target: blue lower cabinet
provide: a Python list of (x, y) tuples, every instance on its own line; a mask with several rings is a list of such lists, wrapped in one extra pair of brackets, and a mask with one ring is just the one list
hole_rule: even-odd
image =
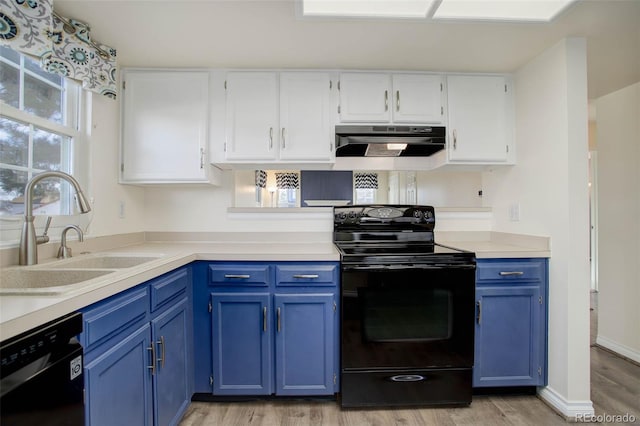
[[(188, 268), (182, 268), (83, 309), (84, 331), (80, 336), (85, 352), (85, 422), (87, 426), (114, 425), (168, 426), (178, 424), (190, 402), (192, 391), (192, 317), (188, 285), (191, 276)], [(155, 291), (156, 297), (150, 297)]]
[(188, 332), (190, 320), (188, 313), (188, 299), (184, 298), (179, 302), (161, 314), (152, 321), (152, 335), (155, 348), (156, 363), (155, 368), (155, 379), (153, 383), (154, 407), (155, 425), (177, 425), (192, 399), (189, 383), (190, 372), (189, 345)]
[(272, 393), (271, 350), (271, 316), (270, 295), (266, 293), (212, 293), (211, 298), (212, 305), (213, 359), (213, 393), (219, 395), (266, 395)]
[(119, 342), (85, 366), (85, 386), (87, 398), (85, 402), (86, 424), (91, 426), (134, 425), (153, 425), (152, 400), (152, 378), (147, 366), (151, 365), (150, 346), (150, 326), (146, 324)]
[(497, 260), (478, 260), (476, 296), (475, 354), (473, 374), (473, 387), (542, 386), (546, 384), (546, 347), (546, 300), (547, 288), (546, 259), (517, 259)]
[[(338, 389), (336, 372), (338, 368), (338, 318), (337, 291), (339, 266), (338, 262), (226, 262), (195, 266), (200, 278), (196, 281), (195, 299), (205, 296), (204, 291), (208, 289), (210, 324), (204, 324), (204, 315), (196, 314), (196, 334), (205, 339), (204, 330), (209, 327), (211, 335), (211, 363), (209, 387), (214, 395), (333, 395)], [(196, 392), (202, 392), (206, 385), (197, 378)], [(196, 360), (205, 360), (208, 354), (197, 350)], [(205, 376), (204, 368), (196, 367), (196, 377)], [(202, 304), (196, 300), (194, 309), (201, 309)]]
[(325, 395), (334, 393), (334, 338), (334, 294), (311, 294), (293, 295), (276, 294), (274, 298), (276, 315), (275, 352), (276, 395)]

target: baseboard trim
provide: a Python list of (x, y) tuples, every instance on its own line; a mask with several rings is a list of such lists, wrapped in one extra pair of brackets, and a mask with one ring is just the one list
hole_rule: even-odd
[(583, 418), (595, 415), (592, 401), (588, 400), (584, 401), (568, 401), (549, 386), (539, 389), (538, 397), (567, 420), (575, 421), (579, 418)]
[(637, 351), (627, 346), (620, 344), (609, 339), (601, 336), (597, 336), (596, 344), (614, 353), (630, 360), (640, 365), (640, 352)]

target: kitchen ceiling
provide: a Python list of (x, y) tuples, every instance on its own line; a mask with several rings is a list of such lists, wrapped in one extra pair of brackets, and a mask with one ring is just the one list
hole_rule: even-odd
[(387, 69), (462, 72), (512, 72), (563, 38), (569, 36), (587, 37), (589, 98), (593, 99), (640, 81), (640, 0), (583, 0), (574, 4), (549, 23), (513, 23), (441, 21), (429, 21), (409, 19), (361, 19), (301, 18), (295, 0), (178, 0), (143, 1), (139, 0), (56, 0), (54, 8), (63, 15), (90, 23), (93, 39), (116, 48), (120, 67), (293, 68)]

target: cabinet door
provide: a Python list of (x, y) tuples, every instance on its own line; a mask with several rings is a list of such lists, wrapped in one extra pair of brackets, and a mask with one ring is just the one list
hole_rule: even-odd
[(437, 75), (413, 74), (394, 74), (392, 77), (393, 94), (392, 99), (392, 118), (395, 123), (432, 123), (437, 124), (442, 123), (443, 117), (442, 86), (442, 77)]
[(331, 118), (331, 81), (329, 73), (301, 72), (285, 72), (280, 74), (280, 159), (285, 160), (311, 161), (316, 160), (331, 160), (333, 153), (333, 147), (334, 131)]
[(188, 330), (187, 299), (185, 298), (152, 321), (152, 339), (155, 346), (156, 364), (156, 371), (153, 390), (154, 394), (154, 417), (156, 426), (176, 425), (187, 408), (190, 402), (189, 382), (190, 370), (188, 351), (189, 347)]
[(148, 323), (120, 341), (100, 356), (85, 366), (86, 411), (86, 424), (91, 426), (132, 425), (145, 425), (149, 426), (153, 425), (152, 400), (152, 371), (148, 368), (152, 363), (150, 347), (150, 327)]
[(340, 77), (340, 122), (390, 122), (391, 95), (390, 78), (389, 74), (367, 73), (343, 73)]
[(122, 117), (121, 178), (123, 182), (146, 183), (202, 182), (207, 180), (205, 165), (205, 151), (208, 135), (208, 85), (209, 77), (207, 72), (175, 72), (129, 71), (124, 73), (123, 108)]
[(276, 329), (276, 395), (326, 395), (334, 393), (334, 324), (336, 313), (334, 309), (335, 294), (298, 294), (294, 295), (276, 294), (274, 297)]
[(527, 386), (543, 384), (544, 378), (542, 360), (540, 354), (543, 332), (542, 321), (543, 307), (540, 289), (538, 286), (494, 286), (476, 289), (476, 299), (475, 359), (473, 373), (473, 387), (511, 386)]
[(260, 395), (272, 393), (271, 334), (271, 312), (270, 295), (266, 293), (214, 293), (210, 296), (212, 300), (213, 364), (213, 393), (217, 395)]
[(274, 160), (276, 156), (279, 133), (277, 103), (277, 74), (272, 72), (228, 72), (226, 82), (226, 142), (225, 146), (226, 160)]
[(505, 78), (501, 76), (447, 76), (449, 133), (448, 152), (450, 161), (489, 162), (507, 162), (511, 127), (508, 121), (509, 114), (507, 109), (510, 104), (508, 100), (511, 95), (507, 90), (507, 84)]

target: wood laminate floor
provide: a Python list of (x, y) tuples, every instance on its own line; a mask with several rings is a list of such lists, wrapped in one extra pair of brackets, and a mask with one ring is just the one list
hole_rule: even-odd
[[(336, 401), (274, 400), (232, 403), (222, 402), (193, 402), (184, 417), (181, 426), (243, 426), (247, 425), (276, 426), (305, 426), (309, 425), (338, 426), (417, 426), (440, 425), (462, 426), (539, 425), (550, 426), (567, 424), (564, 419), (535, 396), (474, 396), (470, 407), (460, 408), (358, 410), (341, 410)], [(636, 418), (632, 424), (640, 425), (640, 367), (593, 345), (591, 349), (591, 394), (596, 416), (628, 414)], [(592, 311), (592, 344), (597, 326), (595, 311)], [(600, 424), (620, 424), (613, 421), (605, 421)]]

